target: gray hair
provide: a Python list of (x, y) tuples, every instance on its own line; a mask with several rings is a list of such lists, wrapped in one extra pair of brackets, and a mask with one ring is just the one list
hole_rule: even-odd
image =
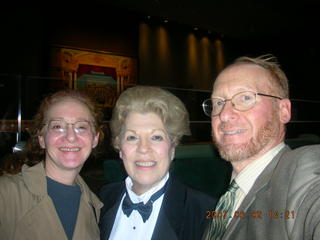
[(189, 122), (189, 114), (181, 100), (168, 91), (158, 87), (144, 86), (136, 86), (127, 89), (119, 97), (113, 110), (110, 126), (112, 135), (112, 143), (115, 149), (119, 149), (120, 136), (124, 129), (124, 124), (127, 117), (131, 112), (146, 113), (154, 113), (159, 116), (162, 121), (171, 141), (175, 145), (179, 144), (179, 142), (183, 135), (190, 135)]
[(271, 90), (272, 90), (280, 97), (285, 98), (289, 98), (289, 87), (288, 80), (285, 74), (282, 69), (281, 69), (276, 57), (271, 54), (267, 54), (255, 58), (245, 57), (241, 57), (237, 58), (231, 66), (237, 64), (251, 64), (259, 66), (263, 68), (268, 71), (271, 77), (270, 80), (270, 84)]

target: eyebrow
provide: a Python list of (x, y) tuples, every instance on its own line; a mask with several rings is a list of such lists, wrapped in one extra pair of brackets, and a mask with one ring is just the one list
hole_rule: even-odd
[[(247, 87), (241, 87), (237, 89), (236, 89), (235, 93), (231, 96), (233, 96), (241, 92), (251, 91), (252, 92), (258, 92), (258, 90), (255, 90), (251, 88)], [(217, 95), (213, 95), (212, 93), (211, 98), (221, 98), (225, 99), (226, 98)]]
[[(63, 121), (67, 122), (66, 119), (62, 118), (52, 118), (54, 119), (49, 119), (46, 121)], [(82, 118), (77, 118), (76, 117), (75, 122), (83, 121), (88, 122), (92, 122), (90, 120)]]
[[(152, 134), (157, 131), (160, 131), (166, 134), (167, 135), (168, 135), (166, 131), (163, 129), (153, 129), (150, 133)], [(134, 134), (138, 134), (135, 130), (129, 129), (127, 129), (123, 132), (125, 133), (129, 131), (129, 132), (133, 132)]]

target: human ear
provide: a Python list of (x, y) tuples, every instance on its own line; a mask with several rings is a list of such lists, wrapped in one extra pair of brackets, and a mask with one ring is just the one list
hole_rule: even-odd
[(288, 99), (281, 99), (279, 105), (279, 113), (280, 121), (284, 124), (288, 123), (290, 121), (291, 117), (291, 101)]
[(175, 157), (175, 147), (172, 147), (170, 154), (170, 159), (172, 162)]
[(100, 133), (97, 133), (95, 137), (94, 135), (93, 143), (92, 144), (92, 148), (94, 148), (98, 145), (99, 141), (99, 139)]
[(41, 135), (38, 136), (38, 141), (41, 148), (44, 149), (45, 149), (45, 141), (43, 136)]

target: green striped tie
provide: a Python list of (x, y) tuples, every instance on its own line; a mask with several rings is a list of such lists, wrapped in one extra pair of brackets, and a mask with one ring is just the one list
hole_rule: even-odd
[(231, 212), (233, 208), (236, 194), (236, 192), (239, 187), (235, 181), (233, 180), (229, 186), (227, 191), (220, 199), (217, 205), (215, 210), (216, 214), (213, 220), (210, 224), (209, 229), (207, 233), (206, 240), (220, 240), (222, 237), (226, 229), (228, 221), (231, 216)]

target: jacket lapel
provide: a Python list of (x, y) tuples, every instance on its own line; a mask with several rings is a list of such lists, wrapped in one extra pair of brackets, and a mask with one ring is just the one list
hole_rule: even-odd
[[(185, 187), (177, 182), (170, 176), (167, 190), (164, 196), (163, 202), (161, 207), (154, 231), (152, 236), (152, 240), (160, 240), (167, 239), (174, 240), (178, 239), (179, 233), (182, 227), (182, 220), (185, 218), (183, 209), (184, 209), (186, 190), (185, 192)], [(106, 192), (102, 194), (101, 199), (105, 204), (102, 210), (100, 223), (101, 235), (101, 239), (105, 240), (109, 238), (113, 225), (115, 218), (118, 210), (121, 199), (125, 191), (125, 186), (123, 181), (122, 183), (115, 185)]]
[[(102, 209), (100, 223), (99, 223), (101, 239), (105, 240), (109, 239), (110, 234), (113, 227), (113, 225), (122, 197), (125, 191), (125, 186), (123, 182), (116, 184), (112, 187), (112, 191), (108, 191), (106, 194), (108, 196), (101, 196), (103, 203), (104, 201), (104, 206)], [(112, 194), (108, 194), (111, 193), (112, 192)]]
[(182, 219), (184, 219), (183, 213), (183, 209), (185, 194), (185, 188), (175, 181), (171, 176), (168, 181), (170, 181), (166, 192), (163, 201), (154, 231), (152, 236), (152, 240), (156, 240), (167, 239), (173, 240), (178, 239), (179, 233), (182, 226), (181, 225)]
[[(260, 191), (266, 188), (267, 188), (273, 173), (280, 160), (284, 153), (290, 150), (289, 146), (285, 146), (274, 158), (264, 170), (256, 180), (254, 184), (248, 194), (244, 199), (239, 208), (238, 207), (238, 211), (242, 211), (246, 213), (251, 205), (255, 200)], [(241, 218), (233, 218), (228, 226), (226, 231), (223, 237), (224, 240), (229, 239), (230, 236), (235, 230), (238, 225), (242, 220)]]

